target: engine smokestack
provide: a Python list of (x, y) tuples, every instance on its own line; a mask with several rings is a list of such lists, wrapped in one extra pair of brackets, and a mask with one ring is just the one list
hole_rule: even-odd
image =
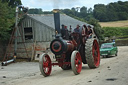
[(60, 16), (59, 9), (55, 9), (53, 10), (54, 16), (55, 29), (56, 34), (60, 34), (61, 33), (60, 26)]

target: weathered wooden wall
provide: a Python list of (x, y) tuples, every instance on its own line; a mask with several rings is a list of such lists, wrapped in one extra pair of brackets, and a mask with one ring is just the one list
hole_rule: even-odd
[[(28, 16), (22, 20), (19, 26), (19, 30), (18, 34), (21, 34), (22, 36), (23, 37), (19, 37), (18, 40), (18, 44), (17, 57), (24, 58), (30, 58), (36, 55), (32, 55), (34, 54), (37, 52), (44, 52), (48, 47), (49, 49), (50, 44), (50, 40), (51, 42), (54, 38), (53, 35), (55, 35), (55, 32), (53, 28), (49, 27), (46, 25), (38, 21), (37, 21), (34, 19)], [(25, 40), (25, 36), (24, 33), (25, 35), (24, 31), (24, 27), (25, 28), (27, 27), (32, 27), (32, 29), (33, 39), (29, 40)], [(23, 48), (24, 48), (24, 44), (25, 44), (27, 50), (28, 56), (26, 54), (25, 49), (20, 49)], [(23, 44), (24, 41), (25, 43)], [(33, 53), (34, 51), (35, 53)]]
[(17, 53), (17, 57), (22, 58), (28, 58), (35, 57), (36, 53), (41, 52), (45, 52), (47, 49), (48, 48), (50, 47), (50, 42), (37, 42), (33, 43), (24, 43), (26, 46), (26, 48), (28, 56), (27, 57), (25, 49), (20, 49), (24, 47), (23, 43), (19, 43), (18, 46)]
[[(40, 42), (44, 41), (42, 42), (47, 42), (53, 40), (52, 34), (53, 35), (55, 35), (55, 32), (53, 28), (51, 28), (44, 24), (40, 22), (35, 20), (36, 19), (33, 19), (28, 16), (29, 17), (27, 17), (23, 20), (22, 21), (19, 27), (20, 32), (23, 34), (23, 39), (26, 43), (27, 41), (25, 41), (24, 34), (24, 28), (28, 27), (32, 27), (33, 37), (33, 39), (31, 40), (29, 40), (29, 42), (34, 42), (35, 41)], [(19, 37), (18, 42), (22, 42), (22, 39), (20, 38)]]

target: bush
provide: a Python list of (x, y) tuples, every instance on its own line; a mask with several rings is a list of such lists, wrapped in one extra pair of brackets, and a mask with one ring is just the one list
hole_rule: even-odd
[(0, 0), (0, 41), (3, 41), (5, 44), (5, 41), (9, 39), (10, 35), (10, 33), (9, 33), (11, 29), (11, 27), (14, 23), (15, 21), (14, 12), (15, 14), (15, 9), (10, 7), (9, 7), (7, 3), (2, 3)]
[(87, 22), (90, 24), (94, 26), (94, 31), (96, 35), (100, 41), (104, 40), (103, 31), (99, 23), (98, 24), (98, 20), (94, 19), (91, 19)]
[(126, 37), (128, 34), (128, 27), (105, 27), (101, 28), (104, 30), (104, 36), (106, 37), (110, 37), (114, 36), (119, 37)]

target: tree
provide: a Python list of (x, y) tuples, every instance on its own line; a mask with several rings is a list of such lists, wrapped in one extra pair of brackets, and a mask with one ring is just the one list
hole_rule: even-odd
[(10, 29), (11, 31), (10, 25), (11, 27), (14, 23), (15, 22), (14, 18), (15, 20), (14, 15), (14, 9), (13, 9), (7, 6), (9, 5), (6, 3), (2, 3), (0, 0), (0, 19), (1, 17), (0, 22), (0, 40), (2, 40), (3, 41), (8, 39), (10, 35), (9, 34)]
[(65, 10), (61, 10), (62, 12), (70, 16), (74, 15), (74, 12), (72, 10), (68, 9), (63, 9)]
[(81, 18), (85, 18), (87, 15), (87, 7), (84, 6), (81, 8), (80, 9), (79, 17)]
[(1, 2), (8, 3), (8, 7), (9, 6), (13, 8), (19, 5), (22, 5), (21, 0), (1, 0), (3, 1)]
[(77, 12), (76, 9), (74, 7), (70, 10), (72, 11), (74, 16), (76, 16), (78, 14), (78, 10)]
[(28, 14), (43, 14), (43, 12), (41, 8), (38, 9), (36, 8), (32, 9), (29, 9)]
[(87, 11), (87, 13), (92, 14), (93, 12), (92, 8), (89, 8)]
[(97, 19), (100, 21), (108, 21), (107, 15), (106, 12), (107, 14), (106, 6), (103, 4), (96, 4), (98, 5), (94, 5), (94, 10), (93, 14), (96, 20)]
[(87, 22), (90, 24), (94, 26), (94, 31), (96, 35), (100, 41), (103, 40), (104, 40), (103, 33), (104, 33), (102, 29), (101, 28), (100, 23), (99, 25), (98, 20), (94, 19), (91, 19)]
[(113, 5), (112, 4), (108, 4), (106, 7), (106, 14), (109, 22), (110, 21), (117, 21), (118, 20), (118, 16), (116, 11), (114, 11), (115, 9)]
[(107, 5), (102, 4), (98, 4), (94, 5), (93, 15), (95, 19), (99, 20), (100, 21), (112, 21), (123, 20), (127, 20), (128, 18), (128, 1), (123, 2), (121, 1), (117, 1), (119, 2), (110, 3)]
[(127, 20), (128, 18), (128, 13), (124, 12), (119, 12), (118, 14), (119, 20)]

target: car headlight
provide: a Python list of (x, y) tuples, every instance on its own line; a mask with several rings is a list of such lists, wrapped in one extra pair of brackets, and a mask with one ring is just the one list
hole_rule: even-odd
[(110, 53), (110, 51), (107, 52)]

